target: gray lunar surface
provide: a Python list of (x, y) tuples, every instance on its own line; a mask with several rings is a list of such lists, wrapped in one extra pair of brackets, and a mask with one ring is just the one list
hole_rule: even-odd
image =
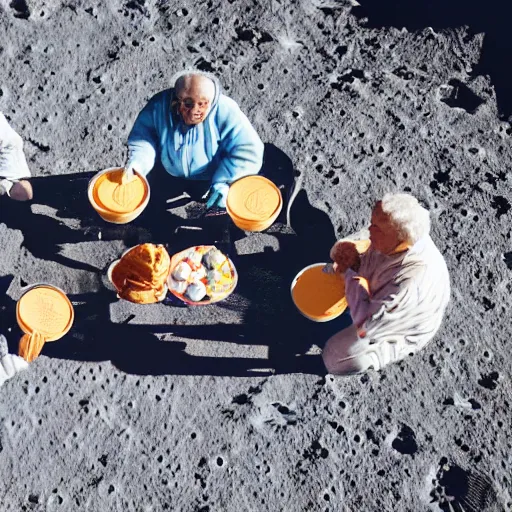
[[(471, 26), (464, 17), (436, 26), (419, 23), (414, 28), (378, 20), (368, 1), (368, 12), (348, 2), (228, 0), (158, 2), (154, 0), (72, 1), (0, 0), (0, 109), (23, 138), (35, 189), (34, 202), (20, 206), (0, 197), (0, 274), (2, 282), (1, 332), (8, 336), (10, 352), (16, 353), (20, 333), (13, 310), (25, 286), (46, 281), (67, 291), (75, 307), (75, 326), (62, 340), (46, 345), (40, 358), (0, 387), (0, 511), (215, 511), (288, 512), (311, 511), (512, 511), (511, 364), (512, 246), (511, 239), (512, 129), (500, 107), (507, 98), (495, 86), (493, 75), (479, 72), (487, 26)], [(251, 121), (272, 154), (293, 171), (311, 209), (292, 209), (292, 224), (302, 222), (307, 236), (299, 237), (281, 222), (262, 234), (249, 234), (236, 241), (241, 283), (234, 295), (220, 305), (189, 309), (159, 305), (140, 306), (120, 301), (104, 285), (104, 271), (131, 243), (100, 219), (86, 202), (87, 181), (98, 170), (125, 164), (127, 136), (138, 112), (153, 94), (170, 86), (172, 75), (188, 67), (214, 72)], [(452, 298), (441, 330), (422, 352), (378, 372), (340, 379), (327, 375), (316, 365), (327, 327), (306, 322), (290, 305), (289, 280), (304, 264), (327, 260), (329, 244), (366, 226), (373, 202), (389, 191), (409, 191), (431, 210), (433, 238), (444, 255), (451, 274)], [(325, 231), (308, 230), (309, 212), (329, 222)], [(189, 206), (168, 214), (187, 217)]]

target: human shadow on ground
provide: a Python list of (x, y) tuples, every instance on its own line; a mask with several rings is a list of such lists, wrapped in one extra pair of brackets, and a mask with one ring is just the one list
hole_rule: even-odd
[[(490, 5), (478, 0), (392, 0), (385, 2), (378, 0), (359, 0), (360, 5), (351, 11), (358, 17), (368, 19), (367, 27), (372, 28), (394, 27), (399, 28), (405, 27), (412, 32), (429, 27), (435, 30), (449, 29), (467, 25), (475, 33), (483, 32), (485, 36), (479, 63), (472, 71), (472, 76), (488, 74), (495, 88), (500, 115), (506, 118), (512, 115), (512, 70), (509, 64), (509, 57), (512, 52), (512, 40), (509, 27), (512, 16), (512, 4), (506, 1), (494, 2)], [(468, 97), (471, 105), (475, 100), (462, 84), (455, 80), (453, 84), (456, 88), (455, 95)], [(462, 108), (467, 108), (463, 97), (461, 103), (456, 105)]]
[[(117, 299), (115, 293), (105, 288), (97, 292), (70, 296), (75, 308), (75, 321), (72, 330), (60, 341), (46, 344), (42, 353), (50, 357), (88, 361), (110, 360), (118, 368), (129, 373), (246, 376), (274, 373), (304, 373), (325, 374), (320, 355), (305, 355), (312, 345), (322, 346), (329, 337), (351, 323), (348, 314), (325, 324), (313, 323), (300, 315), (293, 305), (290, 294), (290, 286), (294, 276), (306, 265), (327, 260), (330, 248), (335, 239), (334, 229), (326, 213), (312, 206), (305, 190), (300, 190), (290, 210), (292, 229), (285, 225), (285, 215), (265, 233), (277, 239), (279, 249), (262, 247), (259, 233), (247, 234), (246, 248), (259, 248), (257, 253), (246, 249), (243, 254), (230, 253), (240, 276), (237, 290), (217, 307), (235, 311), (242, 322), (235, 324), (220, 323), (213, 325), (178, 325), (134, 325), (133, 318), (128, 317), (124, 323), (112, 323), (110, 307)], [(225, 342), (246, 345), (268, 346), (268, 359), (247, 357), (206, 357), (187, 354), (184, 340), (207, 340), (212, 343)], [(81, 227), (105, 230), (101, 220), (84, 211), (89, 206), (86, 198), (80, 198), (90, 176), (80, 179), (80, 175), (59, 183), (70, 188), (68, 197), (73, 197), (72, 189), (78, 194), (68, 206), (64, 199), (54, 200), (49, 206), (58, 210), (58, 217), (79, 218), (80, 208), (87, 219)], [(283, 196), (288, 197), (296, 174), (290, 159), (275, 146), (267, 145), (264, 173), (276, 183), (283, 182)], [(168, 243), (176, 251), (205, 242), (204, 218), (185, 219), (191, 225), (200, 224), (204, 230), (190, 230), (170, 238)], [(2, 315), (9, 320), (10, 333), (9, 340), (11, 350), (16, 351), (20, 332), (16, 325), (15, 302), (2, 293)], [(142, 219), (134, 231), (150, 229), (157, 223), (161, 234), (170, 232), (168, 218), (163, 224), (166, 230), (161, 230), (163, 217), (169, 214), (164, 206)], [(38, 255), (55, 257), (55, 245), (80, 237), (67, 227), (61, 233), (49, 235), (52, 247), (38, 247)], [(227, 216), (221, 216), (228, 224), (232, 236), (231, 245), (246, 234), (234, 227)], [(45, 239), (24, 232), (25, 240), (39, 241), (44, 246)], [(30, 229), (30, 219), (17, 219), (18, 226)], [(49, 219), (48, 229), (59, 223), (59, 219)], [(184, 219), (174, 216), (175, 224), (183, 223)], [(149, 232), (150, 242), (154, 234)], [(123, 235), (122, 229), (116, 236)]]
[(65, 256), (61, 252), (61, 245), (102, 240), (124, 240), (128, 243), (139, 235), (140, 230), (137, 226), (109, 224), (101, 220), (88, 201), (87, 184), (95, 172), (86, 172), (62, 175), (35, 177), (30, 180), (34, 191), (34, 201), (22, 203), (8, 200), (3, 201), (0, 210), (0, 220), (10, 228), (20, 230), (23, 235), (23, 246), (37, 258), (56, 262), (71, 268), (95, 272), (101, 270), (94, 266)]

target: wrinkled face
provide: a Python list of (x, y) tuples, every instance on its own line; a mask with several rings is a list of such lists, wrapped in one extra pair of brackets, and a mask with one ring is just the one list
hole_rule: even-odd
[(185, 92), (180, 94), (178, 108), (178, 110), (185, 124), (190, 125), (197, 125), (204, 121), (210, 105), (210, 102), (208, 98), (200, 94), (197, 95)]
[(370, 229), (370, 238), (373, 248), (384, 254), (389, 254), (404, 240), (401, 240), (396, 229), (393, 225), (388, 214), (383, 212), (380, 201), (376, 203), (376, 204), (372, 212)]
[(178, 104), (178, 110), (185, 124), (190, 125), (196, 125), (202, 123), (208, 113), (215, 92), (215, 88), (213, 82), (209, 78), (199, 75), (193, 75), (184, 79), (184, 82), (177, 94)]
[(176, 89), (176, 97), (178, 101), (178, 111), (185, 124), (190, 125), (197, 125), (204, 121), (210, 110), (211, 104), (215, 97), (215, 83), (208, 77), (198, 74), (192, 74), (177, 80), (175, 85)]

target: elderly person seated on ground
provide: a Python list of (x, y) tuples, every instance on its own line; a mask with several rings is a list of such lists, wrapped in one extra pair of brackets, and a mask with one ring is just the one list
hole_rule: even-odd
[[(128, 139), (129, 156), (125, 167), (127, 175), (133, 169), (145, 175), (150, 172), (158, 158), (170, 176), (203, 182), (205, 192), (209, 190), (208, 207), (216, 206), (224, 209), (230, 183), (239, 178), (259, 172), (262, 164), (264, 146), (258, 135), (235, 101), (221, 93), (217, 79), (203, 72), (183, 73), (176, 81), (173, 88), (165, 90), (155, 95), (138, 115)], [(169, 187), (180, 186), (176, 181), (169, 181)]]
[(23, 140), (18, 134), (9, 124), (4, 115), (0, 111), (0, 195), (6, 195), (15, 200), (20, 201), (24, 201), (31, 200), (33, 196), (32, 188), (29, 182), (24, 178), (28, 178), (31, 174), (27, 164), (23, 150)]
[(8, 353), (8, 346), (7, 341), (4, 335), (0, 334), (0, 388), (4, 382), (12, 377), (21, 370), (28, 368), (28, 363), (22, 358), (16, 355)]
[(336, 334), (328, 340), (322, 355), (328, 372), (334, 374), (349, 374), (365, 372), (370, 369), (379, 370), (389, 363), (398, 361), (422, 349), (433, 337), (440, 326), (450, 293), (449, 276), (445, 261), (429, 235), (430, 225), (429, 212), (421, 206), (415, 198), (407, 194), (387, 194), (373, 209), (370, 228), (370, 245), (366, 252), (360, 255), (352, 242), (342, 240), (336, 243), (330, 252), (336, 271), (344, 273), (346, 296), (353, 324)]

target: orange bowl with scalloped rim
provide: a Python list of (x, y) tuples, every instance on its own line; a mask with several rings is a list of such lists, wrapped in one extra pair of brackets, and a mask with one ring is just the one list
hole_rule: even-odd
[(122, 182), (124, 168), (111, 168), (98, 172), (90, 181), (88, 187), (88, 197), (91, 204), (95, 210), (105, 221), (118, 224), (125, 224), (130, 222), (139, 216), (148, 204), (150, 196), (150, 189), (149, 184), (145, 176), (134, 171), (134, 177), (129, 181), (125, 183)]
[(236, 226), (246, 231), (258, 232), (269, 228), (275, 221), (281, 211), (283, 203), (281, 193), (279, 189), (273, 182), (262, 176), (256, 175), (242, 178), (231, 184), (228, 194), (225, 208)]

